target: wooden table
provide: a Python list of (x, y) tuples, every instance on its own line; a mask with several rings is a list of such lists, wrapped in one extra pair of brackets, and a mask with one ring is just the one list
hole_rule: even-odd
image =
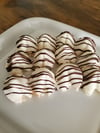
[(18, 22), (24, 19), (31, 17), (46, 17), (60, 21), (65, 23), (82, 29), (100, 36), (100, 0), (0, 0), (0, 33), (4, 32), (6, 30)]

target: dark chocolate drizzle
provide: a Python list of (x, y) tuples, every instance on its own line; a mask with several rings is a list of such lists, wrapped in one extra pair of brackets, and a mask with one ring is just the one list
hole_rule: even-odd
[[(34, 61), (34, 64), (40, 62), (45, 62), (46, 61), (52, 64), (56, 63), (55, 62), (48, 59), (49, 58), (43, 58), (45, 59), (41, 59)], [(48, 64), (47, 63), (47, 65), (48, 65)]]
[(33, 43), (34, 44), (36, 44), (36, 42), (34, 38), (32, 36), (28, 35), (24, 35), (20, 36), (20, 39), (16, 41), (16, 45), (17, 44), (24, 40), (27, 41), (29, 41)]
[(58, 81), (64, 78), (65, 77), (75, 74), (78, 75), (83, 75), (81, 73), (77, 72), (71, 72), (71, 73), (63, 75), (62, 74), (59, 78), (57, 77), (56, 77)]
[(74, 35), (72, 34), (68, 31), (63, 31), (65, 32), (61, 32), (57, 37), (57, 38), (61, 36), (66, 33), (67, 34), (69, 34), (73, 39), (75, 41)]
[(45, 71), (42, 71), (35, 74), (33, 74), (32, 73), (31, 78), (35, 78), (36, 76), (36, 78), (42, 75), (46, 75), (52, 78), (53, 78), (51, 74), (49, 72)]
[(61, 75), (63, 73), (67, 71), (67, 72), (71, 70), (76, 71), (76, 70), (80, 72), (81, 74), (81, 72), (79, 68), (64, 68), (66, 69), (62, 69), (61, 72), (57, 73), (56, 75), (57, 77)]
[[(82, 79), (83, 78), (72, 78), (67, 81), (59, 82), (58, 85), (65, 84), (63, 83), (71, 82), (72, 85), (72, 82), (70, 81), (77, 80), (78, 80), (77, 82), (75, 81), (76, 85), (78, 83), (82, 83)], [(81, 81), (79, 82), (80, 79)]]
[(50, 57), (51, 59), (55, 60), (56, 59), (49, 55), (51, 54), (48, 54), (48, 50), (47, 52), (42, 52), (41, 50), (41, 53), (37, 53), (37, 55), (34, 55), (34, 58), (36, 58), (41, 55), (46, 55)]
[(83, 82), (83, 84), (81, 88), (83, 88), (88, 85), (91, 84), (95, 84), (93, 83), (98, 84), (100, 84), (100, 80), (95, 80), (97, 81), (88, 81), (87, 83)]

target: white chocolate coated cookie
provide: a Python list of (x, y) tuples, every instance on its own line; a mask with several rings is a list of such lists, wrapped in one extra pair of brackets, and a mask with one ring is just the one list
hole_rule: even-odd
[(78, 57), (77, 62), (77, 63), (82, 70), (85, 68), (87, 68), (88, 64), (89, 65), (97, 67), (100, 67), (100, 58), (95, 54), (97, 53), (88, 53), (86, 52), (82, 54)]
[(67, 45), (63, 44), (65, 45), (60, 46), (62, 47), (57, 48), (56, 53), (55, 51), (56, 60), (58, 64), (70, 63), (73, 62), (71, 63), (76, 63), (77, 58), (73, 49)]
[(74, 46), (75, 40), (73, 36), (70, 32), (66, 31), (62, 32), (57, 36), (57, 39), (56, 44), (57, 48), (62, 46), (64, 44), (69, 45), (73, 50)]
[(56, 79), (59, 90), (66, 91), (71, 88), (73, 88), (78, 91), (79, 90), (81, 85), (82, 85), (83, 79), (82, 73), (79, 67), (75, 64), (69, 63), (65, 63), (67, 64), (64, 64), (58, 67), (57, 71), (56, 72)]
[(51, 53), (53, 52), (46, 50), (48, 49), (42, 49), (38, 51), (34, 54), (34, 67), (38, 68), (45, 67), (52, 69), (54, 67), (55, 61), (55, 57), (54, 53)]
[(83, 83), (81, 88), (82, 88), (86, 95), (90, 96), (96, 91), (100, 92), (100, 69), (94, 66), (89, 66), (88, 64), (87, 68), (86, 68), (82, 71), (83, 75)]
[(56, 43), (55, 39), (51, 36), (47, 34), (43, 34), (38, 38), (37, 45), (38, 50), (45, 49), (52, 51), (54, 53), (55, 53), (56, 47)]
[(31, 98), (32, 98), (32, 90), (29, 85), (28, 83), (28, 79), (22, 76), (11, 76), (7, 78), (4, 84), (5, 86), (3, 89), (3, 91), (7, 98), (11, 101), (17, 104), (18, 103), (22, 103), (27, 100)]
[(94, 41), (90, 38), (86, 37), (84, 37), (84, 38), (79, 40), (75, 43), (75, 47), (74, 47), (76, 55), (79, 56), (85, 52), (94, 53), (96, 52), (96, 45)]
[(37, 48), (36, 44), (37, 42), (32, 36), (28, 35), (22, 35), (22, 37), (21, 35), (19, 39), (16, 43), (18, 50), (19, 51), (23, 51), (24, 52), (31, 53), (32, 51), (32, 53), (36, 52)]
[[(24, 73), (22, 72), (25, 68), (25, 70), (30, 69), (31, 69), (33, 65), (31, 60), (27, 54), (23, 52), (19, 52), (21, 51), (17, 52), (8, 57), (7, 62), (6, 68), (8, 72), (10, 72), (15, 75), (17, 74), (20, 75), (20, 73)], [(17, 73), (16, 71), (17, 69)]]
[(33, 92), (33, 96), (34, 94), (38, 96), (49, 95), (53, 94), (56, 90), (56, 86), (55, 77), (53, 73), (54, 72), (52, 72), (46, 68), (38, 68), (34, 71), (33, 72), (30, 78), (30, 82), (29, 83), (32, 88)]

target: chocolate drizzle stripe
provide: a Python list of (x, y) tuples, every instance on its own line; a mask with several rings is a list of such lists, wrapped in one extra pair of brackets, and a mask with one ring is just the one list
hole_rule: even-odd
[(66, 89), (66, 90), (70, 89), (66, 86), (60, 86), (59, 89), (67, 88)]
[(92, 67), (92, 71), (93, 70), (98, 70), (100, 67), (98, 66), (92, 66), (94, 67), (91, 66), (90, 68), (89, 68), (85, 70), (83, 70), (83, 73), (88, 72), (90, 70), (91, 72), (91, 68)]
[(75, 76), (80, 75), (82, 74), (78, 72), (73, 72), (71, 73), (59, 76), (59, 79), (57, 76), (57, 79), (58, 81), (71, 75), (72, 75), (76, 74), (77, 75)]
[(27, 65), (31, 65), (31, 63), (23, 60), (16, 60), (15, 64), (14, 62), (12, 62), (7, 66), (18, 65), (20, 64), (21, 66), (22, 64)]
[(44, 63), (46, 61), (52, 64), (56, 63), (55, 62), (48, 59), (49, 58), (45, 58), (43, 59), (39, 59), (35, 61), (34, 60), (34, 64), (39, 62), (43, 62)]
[[(66, 81), (60, 82), (59, 81), (58, 85), (64, 84), (65, 83), (70, 82), (74, 80), (78, 80), (78, 81), (75, 82), (76, 84), (80, 81), (79, 80), (81, 80), (80, 84), (81, 82), (82, 84), (82, 78), (72, 78)], [(72, 84), (72, 83), (71, 82), (71, 84)]]
[(6, 78), (7, 79), (14, 79), (18, 78), (27, 79), (27, 77), (23, 76), (24, 75), (20, 76), (16, 75), (17, 76), (14, 75), (12, 75)]
[(48, 41), (44, 41), (40, 40), (39, 39), (38, 44), (43, 43), (47, 43), (53, 47), (55, 49), (56, 48), (54, 43)]
[(47, 87), (47, 88), (42, 87), (44, 88), (34, 87), (31, 89), (35, 91), (36, 90), (43, 90), (41, 91), (48, 90), (46, 91), (51, 90), (56, 90), (57, 88), (56, 87), (52, 88)]
[(9, 62), (15, 58), (23, 58), (28, 61), (31, 62), (31, 60), (26, 56), (28, 55), (25, 55), (20, 52), (17, 52), (8, 57), (7, 63), (11, 63)]
[(84, 81), (95, 78), (97, 78), (97, 81), (99, 77), (100, 79), (100, 73), (96, 74), (94, 74), (90, 76), (84, 78)]
[(54, 77), (49, 73), (45, 71), (41, 71), (43, 72), (39, 72), (35, 74), (33, 74), (32, 73), (31, 78), (39, 77), (40, 76), (45, 76), (43, 75), (48, 76), (52, 78)]
[(96, 60), (98, 63), (99, 61), (97, 57), (91, 57), (89, 58), (85, 58), (82, 60), (81, 58), (78, 62), (78, 64), (80, 64), (85, 63), (89, 61)]
[(19, 44), (18, 43), (17, 48), (24, 47), (28, 48), (32, 48), (36, 49), (36, 47), (35, 46), (31, 46), (28, 44)]
[[(70, 44), (67, 42), (63, 43), (63, 42), (59, 40), (59, 42), (58, 40), (56, 45), (58, 49), (59, 48), (64, 45), (66, 45), (66, 46), (71, 48), (72, 50), (73, 48), (71, 45), (73, 45), (73, 43), (70, 39), (71, 43), (72, 44)], [(59, 45), (60, 44), (62, 45)]]
[(55, 53), (54, 50), (49, 49), (51, 48), (42, 48), (45, 50), (49, 51), (53, 53)]
[(15, 80), (16, 78), (20, 78), (28, 80), (26, 79), (28, 78), (21, 76), (13, 76), (15, 77), (11, 76), (9, 77), (7, 77), (5, 82), (3, 83), (6, 84), (12, 80)]
[(68, 31), (63, 31), (65, 32), (61, 32), (57, 37), (57, 38), (64, 35), (65, 34), (67, 34), (71, 36), (71, 39), (72, 37), (75, 42), (75, 39), (73, 35), (74, 34), (72, 34)]
[(21, 83), (18, 84), (14, 83), (10, 83), (8, 82), (10, 86), (14, 86), (13, 85), (22, 87), (29, 88), (28, 84), (27, 86)]
[(22, 90), (31, 91), (31, 88), (27, 87), (28, 86), (24, 87), (21, 86), (10, 84), (9, 85), (3, 88), (3, 90), (15, 89)]
[(25, 38), (20, 38), (17, 42), (16, 40), (16, 44), (18, 44), (22, 42), (23, 41), (28, 42), (32, 42), (30, 43), (36, 44), (36, 41), (31, 39)]
[(24, 58), (19, 57), (16, 57), (12, 59), (16, 61), (12, 61), (15, 62), (16, 62), (19, 61), (17, 62), (21, 61), (31, 63), (33, 62), (31, 60), (27, 60)]
[(25, 68), (18, 66), (20, 67), (14, 66), (10, 67), (8, 67), (6, 68), (8, 72), (9, 72), (15, 69), (22, 69), (23, 70), (28, 69), (32, 69), (32, 67), (25, 67), (27, 68), (23, 67)]
[(96, 53), (92, 53), (88, 52), (90, 53), (86, 52), (79, 57), (79, 58), (83, 58), (87, 57), (85, 58), (92, 56), (93, 55), (97, 57), (98, 58), (99, 58), (97, 54), (96, 56)]
[[(62, 37), (56, 41), (56, 46), (58, 46), (59, 48), (59, 43), (63, 45), (68, 46), (73, 49), (70, 45), (69, 43), (61, 41), (60, 39), (65, 37)], [(72, 39), (71, 41), (68, 37), (67, 41), (68, 39), (71, 43), (72, 44), (73, 44)]]
[(71, 55), (69, 56), (63, 55), (58, 58), (57, 59), (59, 60), (64, 58), (64, 60), (69, 60), (76, 59), (76, 57), (71, 57)]
[(86, 67), (91, 66), (97, 66), (93, 63), (90, 63), (89, 62), (82, 64), (83, 65), (79, 64), (78, 64), (81, 69), (85, 66), (85, 67), (88, 66)]
[(32, 39), (24, 36), (22, 37), (18, 40), (16, 41), (16, 45), (17, 44), (23, 41), (27, 41), (28, 43), (28, 41), (34, 43), (32, 44), (36, 44), (36, 42), (32, 37)]
[(54, 38), (50, 35), (46, 33), (45, 35), (45, 33), (41, 35), (40, 34), (39, 39), (45, 37), (46, 37), (52, 40), (53, 41), (55, 41), (55, 38)]
[(74, 56), (76, 55), (72, 52), (66, 51), (67, 52), (63, 51), (60, 51), (57, 55), (56, 53), (56, 57), (59, 56), (63, 55), (64, 54), (67, 58), (67, 56), (74, 55)]
[(76, 43), (75, 46), (83, 45), (87, 45), (91, 46), (94, 50), (95, 52), (95, 49), (93, 45), (85, 42), (78, 42), (80, 43)]
[(70, 70), (71, 69), (81, 71), (79, 67), (72, 65), (68, 65), (67, 63), (65, 67), (65, 65), (58, 70), (57, 69), (57, 73), (61, 72), (63, 70)]
[(55, 43), (55, 38), (54, 38), (48, 34), (43, 34), (39, 36), (38, 40), (45, 39), (49, 40), (50, 42)]
[[(54, 87), (54, 84), (51, 84), (51, 83), (39, 83), (37, 82), (37, 83), (30, 85), (31, 87), (40, 86), (41, 89), (41, 86), (51, 86)], [(40, 86), (40, 85), (42, 85)]]
[(52, 59), (54, 60), (56, 59), (49, 55), (51, 54), (48, 54), (48, 51), (46, 52), (36, 53), (38, 54), (33, 57), (37, 58), (38, 56), (45, 55), (43, 56), (48, 56)]
[(57, 56), (62, 53), (65, 53), (66, 50), (66, 54), (67, 52), (68, 54), (70, 49), (71, 53), (75, 54), (74, 53), (74, 51), (73, 50), (66, 47), (67, 48), (59, 48), (61, 49), (58, 53), (56, 49), (56, 56)]
[(99, 73), (100, 75), (100, 71), (95, 70), (93, 71), (91, 73), (91, 71), (87, 74), (85, 74), (83, 73), (84, 78), (87, 78), (93, 74), (94, 76), (95, 73)]
[(100, 80), (96, 80), (98, 81), (88, 81), (87, 83), (83, 82), (85, 83), (82, 85), (82, 89), (83, 88), (88, 85), (91, 84), (100, 84)]
[(33, 94), (30, 92), (8, 92), (10, 93), (6, 93), (5, 95), (18, 94), (19, 95), (20, 93), (20, 95), (24, 94), (28, 95), (29, 94)]
[(90, 50), (85, 50), (79, 49), (75, 49), (75, 52), (79, 51), (84, 52), (93, 52)]
[(36, 83), (42, 80), (45, 82), (51, 82), (49, 83), (53, 84), (55, 83), (50, 80), (42, 79), (43, 78), (33, 81), (29, 82), (29, 85)]
[(84, 82), (81, 81), (76, 82), (72, 83), (72, 85), (77, 84), (82, 84)]
[(82, 41), (86, 41), (86, 40), (90, 41), (90, 43), (94, 45), (95, 48), (96, 46), (96, 45), (94, 41), (94, 40), (89, 37), (85, 37), (81, 39), (76, 41), (78, 43)]
[(53, 93), (52, 89), (51, 91), (49, 90), (45, 92), (43, 91), (44, 92), (37, 90), (32, 90), (36, 93), (43, 93), (41, 94), (45, 93), (43, 94), (48, 93)]
[(66, 69), (62, 69), (61, 72), (57, 73), (56, 76), (60, 76), (62, 73), (67, 72), (71, 70), (75, 71), (76, 70), (80, 73), (82, 72), (78, 70), (80, 69), (75, 68), (77, 69), (71, 68), (64, 68)]

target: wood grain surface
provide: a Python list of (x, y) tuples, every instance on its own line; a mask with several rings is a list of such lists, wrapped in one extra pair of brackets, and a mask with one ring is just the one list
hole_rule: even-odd
[(100, 36), (100, 0), (0, 0), (0, 33), (4, 32), (6, 30), (10, 27), (22, 20), (31, 17), (45, 17), (57, 20), (65, 23), (82, 29)]

